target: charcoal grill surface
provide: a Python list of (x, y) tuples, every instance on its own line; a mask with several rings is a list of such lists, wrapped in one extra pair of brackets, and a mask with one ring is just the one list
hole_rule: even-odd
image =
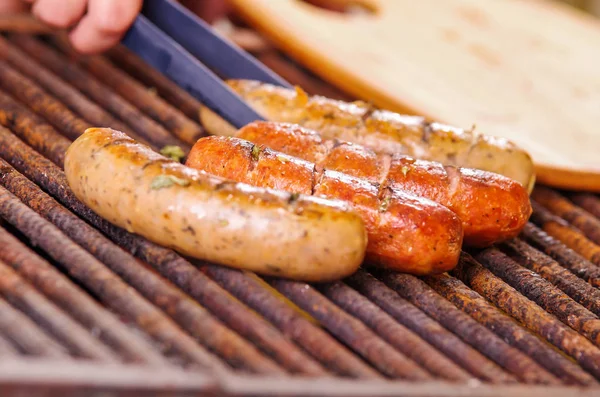
[[(561, 192), (538, 185), (533, 193), (534, 215), (519, 238), (485, 250), (464, 253), (459, 266), (449, 274), (420, 278), (365, 268), (342, 282), (319, 285), (269, 278), (185, 258), (111, 225), (80, 203), (69, 190), (62, 169), (66, 147), (86, 128), (98, 125), (122, 130), (158, 150), (170, 143), (188, 149), (204, 131), (197, 121), (198, 102), (121, 46), (101, 57), (77, 57), (57, 38), (12, 34), (0, 38), (0, 381), (3, 397), (26, 389), (42, 395), (66, 395), (102, 391), (127, 395), (152, 391), (159, 395), (177, 391), (184, 395), (414, 395), (426, 396), (507, 395), (599, 395), (600, 386), (600, 199), (593, 194)], [(310, 87), (333, 88), (311, 81)]]

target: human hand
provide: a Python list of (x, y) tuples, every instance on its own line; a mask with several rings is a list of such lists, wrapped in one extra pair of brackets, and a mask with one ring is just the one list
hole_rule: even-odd
[(74, 49), (82, 54), (99, 53), (107, 50), (118, 43), (134, 21), (141, 10), (143, 0), (0, 0), (0, 13), (19, 12), (26, 11), (30, 5), (31, 13), (39, 20), (53, 27), (70, 30), (69, 39)]

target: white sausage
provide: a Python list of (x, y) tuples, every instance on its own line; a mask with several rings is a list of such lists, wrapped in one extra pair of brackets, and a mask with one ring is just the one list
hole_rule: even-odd
[(185, 166), (167, 158), (120, 132), (106, 128), (92, 128), (85, 131), (68, 149), (65, 160), (65, 172), (69, 185), (77, 197), (93, 210), (113, 224), (189, 256), (262, 274), (308, 281), (331, 281), (350, 275), (360, 266), (364, 258), (368, 238), (362, 219), (344, 202), (286, 193), (228, 181)]

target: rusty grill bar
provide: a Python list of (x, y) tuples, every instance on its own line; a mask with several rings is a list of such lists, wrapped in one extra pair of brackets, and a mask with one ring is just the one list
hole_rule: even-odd
[[(571, 385), (581, 394), (600, 386), (600, 201), (594, 194), (561, 192), (538, 185), (532, 195), (534, 214), (520, 238), (487, 249), (463, 253), (459, 266), (447, 275), (419, 277), (365, 268), (343, 281), (319, 285), (269, 278), (189, 259), (109, 224), (78, 201), (69, 189), (62, 168), (67, 146), (88, 126), (108, 126), (125, 132), (157, 149), (174, 143), (187, 150), (204, 132), (197, 120), (198, 102), (121, 46), (104, 56), (84, 57), (74, 55), (62, 39), (15, 34), (0, 37), (0, 356), (3, 360), (32, 360), (41, 363), (57, 360), (65, 364), (159, 368), (176, 373), (200, 373), (231, 381), (227, 394), (244, 395), (269, 383), (282, 395), (293, 395), (292, 382), (331, 382), (320, 395), (336, 395), (335, 383), (355, 379), (365, 386), (387, 380), (402, 381), (405, 394), (418, 395), (411, 385), (424, 385), (419, 395), (465, 395), (465, 385), (484, 384), (501, 393), (535, 395)], [(288, 79), (296, 75), (323, 93), (335, 90), (276, 61), (272, 52), (258, 55), (286, 71)], [(214, 391), (214, 383), (199, 381), (194, 387)], [(18, 376), (14, 382), (35, 382), (32, 377)]]

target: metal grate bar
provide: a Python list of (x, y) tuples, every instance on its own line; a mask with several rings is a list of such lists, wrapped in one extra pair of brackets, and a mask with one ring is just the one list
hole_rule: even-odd
[(104, 126), (108, 126), (126, 133), (130, 135), (136, 139), (146, 143), (141, 137), (100, 107), (89, 100), (77, 90), (61, 81), (56, 75), (44, 68), (36, 60), (25, 53), (5, 39), (0, 36), (0, 55), (12, 66), (21, 73), (37, 83), (44, 89), (56, 97), (70, 109), (88, 121), (92, 124)]
[[(77, 65), (71, 62), (55, 50), (28, 36), (10, 36), (13, 43), (64, 80), (74, 86), (91, 99), (122, 120), (139, 134), (158, 147), (162, 147), (166, 145), (178, 145), (186, 150), (188, 146), (173, 136), (163, 127), (158, 123), (146, 116), (131, 104), (115, 93), (108, 87), (86, 73)], [(81, 134), (84, 130), (80, 128), (77, 133)], [(69, 135), (73, 140), (78, 134), (73, 136)]]
[(580, 230), (590, 240), (596, 244), (600, 244), (600, 220), (593, 215), (583, 209), (578, 207), (558, 193), (547, 188), (538, 186), (532, 194), (533, 199)]
[[(167, 354), (171, 351), (188, 362), (216, 370), (224, 370), (224, 364), (197, 344), (165, 315), (157, 309), (90, 254), (77, 245), (52, 224), (28, 207), (14, 195), (3, 187), (0, 187), (0, 216), (17, 228), (32, 241), (46, 252), (55, 260), (65, 267), (71, 276), (79, 280), (111, 307), (134, 321), (165, 348)], [(3, 181), (7, 175), (5, 171)], [(5, 170), (7, 165), (2, 165)]]
[(579, 229), (571, 225), (562, 218), (541, 205), (536, 201), (532, 200), (532, 206), (534, 211), (531, 217), (532, 221), (543, 229), (546, 233), (560, 241), (573, 250), (591, 262), (596, 266), (600, 266), (600, 247), (587, 238)]
[[(198, 304), (154, 273), (149, 271), (133, 257), (115, 245), (86, 223), (78, 218), (48, 196), (43, 193), (32, 183), (25, 178), (17, 176), (15, 172), (5, 173), (2, 183), (25, 203), (57, 226), (72, 239), (110, 267), (117, 274), (133, 286), (148, 299), (158, 306), (172, 317), (185, 329), (214, 351), (219, 353), (235, 367), (246, 367), (258, 372), (271, 373), (281, 373), (279, 367), (261, 355), (248, 343), (223, 325)], [(52, 163), (35, 153), (7, 130), (0, 129), (0, 142), (4, 148), (0, 149), (5, 157), (14, 164), (32, 162), (41, 168), (45, 165), (56, 173), (60, 172)], [(60, 188), (67, 190), (68, 186), (64, 183)], [(12, 152), (13, 156), (9, 157), (4, 151)]]
[(493, 383), (500, 383), (507, 382), (513, 378), (509, 376), (492, 361), (480, 353), (402, 297), (372, 275), (362, 270), (360, 270), (345, 281), (375, 303), (395, 319), (415, 332), (472, 374), (482, 380)]
[(531, 275), (534, 277), (540, 276), (557, 287), (596, 315), (600, 315), (600, 290), (599, 290), (570, 272), (556, 261), (518, 239), (503, 243), (503, 249), (511, 254), (513, 258), (523, 266), (532, 271)]
[(192, 120), (196, 120), (201, 104), (198, 100), (182, 89), (166, 77), (156, 70), (148, 66), (144, 61), (121, 45), (117, 45), (106, 54), (111, 61), (131, 76), (147, 86), (157, 90), (157, 93), (169, 103), (182, 111), (186, 116)]
[(422, 380), (431, 379), (430, 375), (416, 364), (377, 336), (362, 323), (346, 313), (329, 301), (308, 284), (279, 279), (275, 279), (270, 282), (276, 289), (314, 317), (330, 331), (360, 354), (374, 366), (391, 378), (404, 378), (414, 380)]
[(18, 356), (20, 354), (19, 353), (12, 343), (8, 340), (0, 333), (0, 355), (4, 360), (8, 357)]
[(0, 294), (13, 306), (29, 316), (31, 320), (44, 329), (71, 352), (73, 356), (109, 362), (115, 362), (120, 359), (107, 347), (85, 330), (80, 324), (76, 322), (38, 292), (19, 276), (11, 267), (0, 261)]
[(255, 280), (240, 273), (219, 266), (209, 265), (203, 269), (209, 276), (218, 282), (240, 299), (259, 312), (295, 341), (326, 365), (342, 375), (360, 378), (380, 378), (379, 374), (347, 350), (328, 334), (316, 327), (291, 307), (275, 297)]
[(572, 202), (579, 206), (593, 215), (597, 218), (600, 218), (600, 199), (595, 195), (588, 193), (570, 193), (569, 196)]
[(14, 97), (22, 102), (27, 103), (30, 108), (41, 115), (62, 132), (69, 137), (74, 139), (80, 135), (82, 131), (92, 126), (73, 114), (60, 102), (50, 96), (37, 86), (31, 81), (11, 67), (7, 62), (0, 60), (0, 86)]
[[(310, 374), (326, 374), (326, 370), (308, 357), (280, 334), (269, 324), (248, 310), (238, 301), (234, 299), (190, 264), (169, 250), (154, 245), (140, 238), (122, 238), (119, 242), (149, 262), (201, 303), (209, 305), (218, 315), (225, 318), (233, 328), (258, 344), (266, 351), (277, 358), (292, 371)], [(69, 202), (76, 203), (79, 209), (84, 206), (76, 200), (68, 188), (61, 171), (54, 167), (46, 160), (32, 152), (30, 148), (18, 142), (16, 138), (4, 133), (5, 155), (20, 164), (21, 170), (27, 170), (28, 176), (35, 179), (49, 191), (69, 196)], [(93, 215), (98, 227), (102, 223), (111, 236), (125, 235), (124, 231), (114, 233), (115, 228)], [(218, 337), (229, 335), (229, 330), (214, 332), (207, 330), (208, 334)], [(226, 350), (225, 346), (237, 346), (240, 342), (222, 341), (219, 349)], [(116, 261), (124, 265), (113, 265), (126, 270), (128, 262)], [(148, 294), (153, 294), (149, 287), (145, 287)], [(41, 182), (38, 178), (46, 178), (46, 182)], [(34, 158), (27, 161), (27, 155)], [(79, 232), (73, 232), (76, 237)], [(203, 319), (199, 316), (197, 322)], [(149, 282), (142, 282), (143, 286)], [(10, 156), (11, 152), (16, 156)]]
[(398, 323), (390, 316), (380, 309), (372, 302), (342, 282), (338, 282), (323, 285), (319, 288), (324, 295), (351, 315), (359, 319), (400, 352), (437, 377), (445, 379), (465, 382), (474, 378), (410, 330)]
[(600, 319), (594, 314), (573, 300), (569, 296), (535, 273), (521, 266), (496, 248), (491, 248), (478, 253), (476, 258), (497, 276), (501, 278), (526, 297), (537, 304), (548, 312), (554, 315), (565, 324), (577, 331), (596, 345), (600, 345)]
[[(11, 306), (7, 301), (0, 297), (0, 334), (9, 339), (25, 354), (46, 357), (67, 357), (68, 353), (66, 349), (48, 335), (30, 319), (25, 315)], [(2, 197), (0, 197), (0, 205), (2, 205)]]
[(154, 351), (153, 347), (142, 339), (138, 338), (111, 313), (105, 310), (93, 299), (59, 272), (49, 263), (35, 254), (34, 252), (4, 229), (0, 227), (0, 260), (4, 261), (39, 290), (69, 313), (110, 346), (128, 361), (145, 363), (155, 365), (166, 365), (167, 361), (158, 353)]
[(517, 349), (512, 347), (492, 332), (446, 300), (424, 282), (412, 276), (403, 274), (394, 274), (385, 272), (385, 277), (383, 281), (405, 298), (434, 318), (446, 327), (493, 360), (517, 378), (526, 383), (551, 382), (552, 378), (548, 373), (530, 358)]
[(48, 124), (38, 116), (27, 109), (11, 97), (0, 90), (0, 124), (7, 128), (12, 130), (19, 134), (20, 138), (33, 147), (47, 158), (57, 165), (63, 167), (65, 153), (71, 143), (68, 139), (58, 133), (52, 126)]
[(559, 262), (563, 267), (567, 269), (572, 273), (586, 281), (591, 285), (597, 288), (600, 288), (600, 268), (591, 263), (574, 251), (533, 224), (529, 223), (525, 227), (522, 233), (522, 237), (528, 242)]
[(53, 41), (63, 53), (105, 84), (126, 100), (134, 104), (148, 116), (160, 123), (174, 135), (187, 144), (193, 145), (199, 137), (203, 135), (203, 130), (198, 123), (194, 122), (177, 109), (158, 96), (148, 94), (148, 89), (111, 64), (109, 60), (100, 56), (78, 56), (62, 39)]
[(583, 384), (587, 385), (596, 383), (593, 377), (586, 373), (566, 357), (539, 339), (533, 334), (521, 326), (513, 319), (493, 306), (480, 295), (455, 278), (445, 275), (433, 277), (427, 277), (426, 282), (439, 293), (469, 315), (503, 338), (507, 342), (516, 347), (534, 359), (542, 366), (566, 383), (571, 384)]
[(600, 379), (600, 351), (590, 341), (562, 323), (557, 318), (550, 314), (522, 295), (516, 290), (473, 259), (466, 257), (452, 273), (473, 289), (526, 326), (575, 359), (585, 369), (596, 377)]

